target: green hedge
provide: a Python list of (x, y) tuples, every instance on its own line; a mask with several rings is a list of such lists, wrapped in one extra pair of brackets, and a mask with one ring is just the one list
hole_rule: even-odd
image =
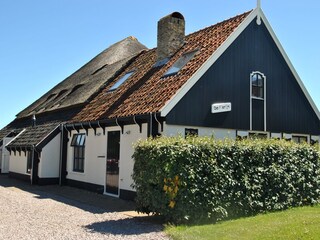
[(235, 141), (229, 140), (217, 141), (212, 138), (189, 138), (185, 139), (181, 137), (171, 138), (160, 138), (141, 141), (135, 146), (135, 151), (133, 156), (135, 160), (133, 177), (134, 181), (134, 187), (137, 193), (137, 211), (162, 215), (169, 221), (176, 222), (195, 221), (205, 219), (215, 221), (228, 218), (251, 215), (262, 212), (286, 209), (291, 207), (316, 204), (320, 198), (320, 159), (318, 150), (308, 145), (300, 145), (289, 142), (274, 140), (251, 140)]

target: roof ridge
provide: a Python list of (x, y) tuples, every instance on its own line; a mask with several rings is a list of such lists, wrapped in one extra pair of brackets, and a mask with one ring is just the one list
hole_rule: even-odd
[(206, 30), (212, 28), (216, 27), (225, 23), (233, 20), (237, 18), (241, 17), (250, 13), (255, 9), (251, 9), (251, 10), (245, 12), (241, 14), (239, 14), (228, 19), (226, 19), (224, 20), (209, 26), (205, 27), (194, 32), (190, 33), (187, 35), (186, 36), (186, 37), (190, 37), (195, 34), (199, 34), (198, 33)]

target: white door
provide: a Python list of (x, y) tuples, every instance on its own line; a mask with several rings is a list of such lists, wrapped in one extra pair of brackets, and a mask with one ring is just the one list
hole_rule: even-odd
[(9, 151), (5, 148), (6, 144), (7, 144), (13, 139), (11, 138), (4, 138), (3, 140), (2, 155), (1, 172), (2, 173), (8, 173), (9, 171), (9, 163), (10, 155)]

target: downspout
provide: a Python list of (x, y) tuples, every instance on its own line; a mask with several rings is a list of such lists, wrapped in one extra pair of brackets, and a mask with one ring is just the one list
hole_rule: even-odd
[(148, 137), (152, 136), (150, 137), (153, 137), (152, 130), (152, 112), (150, 112), (150, 118), (149, 131), (150, 136)]
[(35, 146), (33, 145), (32, 145), (32, 154), (31, 161), (32, 159), (31, 164), (31, 175), (30, 173), (31, 176), (30, 177), (31, 185), (33, 185), (33, 181), (34, 167), (34, 157), (35, 153), (34, 155)]
[(156, 115), (156, 113), (154, 113), (154, 117), (157, 123), (158, 123), (158, 128), (157, 126), (158, 131), (157, 129), (157, 134), (159, 134), (159, 125), (161, 129), (160, 128), (160, 132), (162, 132), (162, 127), (161, 123), (158, 119)]
[(62, 164), (63, 152), (62, 154), (64, 135), (64, 126), (62, 123), (60, 126), (61, 130), (60, 143), (60, 152), (59, 167), (59, 186), (62, 186)]
[[(35, 145), (33, 143), (32, 148), (31, 163), (31, 178), (30, 176), (31, 185), (33, 185), (34, 175), (34, 169), (35, 163), (34, 165), (35, 158), (34, 160), (35, 155), (34, 153), (35, 149)], [(36, 125), (36, 118), (35, 114), (33, 114), (32, 119), (32, 127), (33, 129)]]

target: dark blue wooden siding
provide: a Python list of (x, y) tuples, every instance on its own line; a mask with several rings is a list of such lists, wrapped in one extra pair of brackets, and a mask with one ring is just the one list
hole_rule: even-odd
[[(266, 78), (267, 92), (266, 96), (267, 100), (267, 131), (274, 132), (302, 133), (313, 134), (320, 134), (320, 122), (294, 77), (264, 24), (258, 26), (254, 20), (238, 38), (208, 70), (202, 77), (171, 111), (166, 118), (167, 124), (185, 125), (250, 130), (250, 74), (254, 71), (259, 71), (265, 74)], [(211, 112), (211, 104), (220, 102), (232, 102), (232, 112), (213, 114)]]

